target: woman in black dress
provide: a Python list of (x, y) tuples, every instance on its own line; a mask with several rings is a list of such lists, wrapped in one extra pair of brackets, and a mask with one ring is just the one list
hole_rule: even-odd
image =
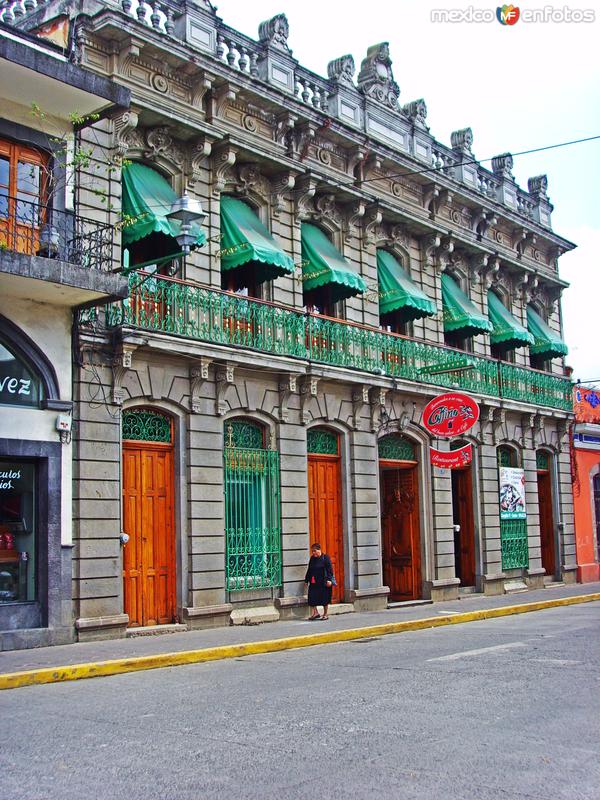
[[(333, 568), (329, 556), (323, 553), (319, 543), (314, 543), (311, 548), (311, 554), (304, 582), (308, 585), (308, 603), (311, 608), (310, 620), (328, 619), (328, 607), (331, 602), (332, 592)], [(323, 606), (323, 616), (319, 615), (317, 606)]]

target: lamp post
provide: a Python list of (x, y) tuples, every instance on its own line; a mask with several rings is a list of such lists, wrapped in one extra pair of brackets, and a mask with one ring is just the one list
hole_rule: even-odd
[(201, 226), (207, 215), (203, 210), (199, 201), (189, 197), (185, 192), (182, 197), (178, 198), (172, 203), (170, 212), (166, 215), (167, 219), (179, 222), (181, 226), (180, 231), (176, 239), (181, 248), (184, 255), (184, 265), (185, 263), (185, 257), (190, 251), (198, 236), (192, 232), (192, 225), (195, 223)]

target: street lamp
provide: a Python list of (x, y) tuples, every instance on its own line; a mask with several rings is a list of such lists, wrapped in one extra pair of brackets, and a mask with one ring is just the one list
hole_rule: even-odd
[(196, 241), (197, 235), (193, 234), (191, 228), (193, 223), (202, 224), (207, 215), (202, 209), (200, 202), (190, 197), (185, 192), (184, 195), (173, 202), (170, 211), (166, 216), (169, 220), (175, 220), (181, 223), (180, 233), (176, 237), (177, 242), (181, 247), (184, 255), (189, 254), (192, 246)]

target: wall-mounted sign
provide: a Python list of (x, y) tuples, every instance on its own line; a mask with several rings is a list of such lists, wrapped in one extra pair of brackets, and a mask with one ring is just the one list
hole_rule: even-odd
[(468, 395), (456, 392), (450, 392), (436, 397), (425, 406), (423, 413), (422, 423), (429, 432), (440, 437), (450, 438), (462, 434), (471, 428), (477, 421), (479, 417), (479, 408), (476, 402)]
[(524, 470), (519, 468), (507, 467), (500, 466), (499, 471), (500, 495), (500, 518), (504, 520), (513, 519), (526, 519), (525, 485), (525, 477)]
[(430, 449), (430, 455), (431, 465), (446, 469), (460, 469), (472, 463), (472, 445), (468, 444), (458, 449), (449, 451), (443, 451), (433, 448)]

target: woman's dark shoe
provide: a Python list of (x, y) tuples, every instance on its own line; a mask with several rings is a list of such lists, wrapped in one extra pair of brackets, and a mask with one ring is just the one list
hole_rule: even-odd
[(320, 619), (324, 620), (328, 620), (330, 618), (327, 616), (321, 616)]
[(310, 616), (309, 615), (308, 621), (313, 621), (320, 620), (321, 618), (321, 616), (317, 614), (318, 615)]

